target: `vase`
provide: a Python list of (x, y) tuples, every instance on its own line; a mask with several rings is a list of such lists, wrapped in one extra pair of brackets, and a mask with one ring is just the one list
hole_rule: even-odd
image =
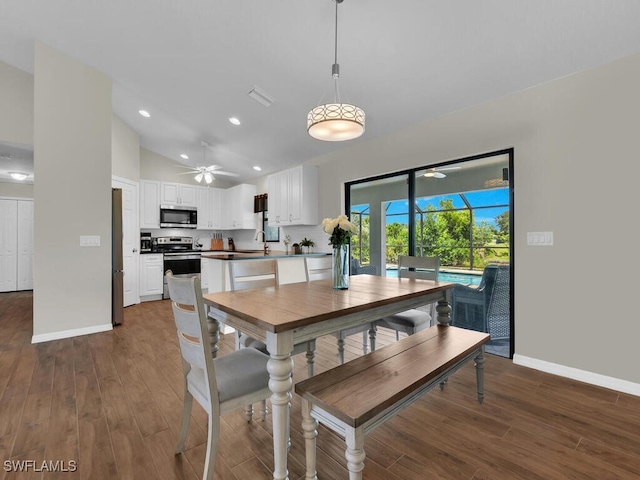
[(332, 266), (333, 288), (337, 290), (343, 290), (348, 289), (349, 285), (348, 251), (348, 245), (340, 245), (333, 248), (333, 262)]

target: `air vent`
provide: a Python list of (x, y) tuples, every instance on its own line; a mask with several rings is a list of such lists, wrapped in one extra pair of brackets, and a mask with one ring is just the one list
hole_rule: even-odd
[(253, 89), (249, 92), (248, 91), (248, 96), (264, 106), (269, 107), (275, 100), (263, 90), (256, 86), (255, 85)]

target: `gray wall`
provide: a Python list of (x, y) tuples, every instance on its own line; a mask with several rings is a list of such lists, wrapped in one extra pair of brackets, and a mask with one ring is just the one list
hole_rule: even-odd
[[(564, 78), (443, 117), (389, 136), (354, 145), (310, 163), (320, 164), (321, 217), (332, 217), (342, 212), (344, 182), (401, 169), (515, 147), (514, 259), (515, 269), (515, 342), (516, 360), (535, 359), (640, 384), (640, 372), (631, 358), (640, 338), (640, 324), (635, 313), (638, 263), (635, 227), (637, 212), (635, 193), (639, 171), (637, 131), (640, 106), (640, 56), (632, 56), (595, 69)], [(554, 231), (554, 247), (531, 247), (526, 245), (527, 231)]]

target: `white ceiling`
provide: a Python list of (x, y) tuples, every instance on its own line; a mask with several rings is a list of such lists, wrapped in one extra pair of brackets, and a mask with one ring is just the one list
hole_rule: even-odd
[[(33, 42), (35, 38), (99, 70), (113, 79), (113, 111), (141, 134), (141, 146), (172, 159), (195, 166), (202, 163), (201, 139), (210, 142), (206, 163), (215, 163), (241, 175), (237, 180), (247, 180), (345, 147), (344, 143), (317, 141), (306, 134), (306, 113), (322, 99), (333, 100), (331, 76), (335, 6), (332, 0), (55, 0), (0, 0), (0, 60), (33, 73)], [(346, 0), (339, 7), (338, 60), (341, 66), (340, 87), (343, 101), (351, 101), (365, 110), (368, 119), (364, 136), (347, 144), (367, 140), (541, 83), (640, 52), (639, 0), (395, 0)], [(256, 85), (276, 99), (267, 109), (246, 95)], [(143, 107), (153, 116), (146, 120), (136, 112)], [(227, 121), (233, 115), (243, 123), (236, 127)], [(187, 163), (179, 158), (185, 152), (192, 158)], [(260, 165), (264, 171), (256, 173), (251, 166)]]

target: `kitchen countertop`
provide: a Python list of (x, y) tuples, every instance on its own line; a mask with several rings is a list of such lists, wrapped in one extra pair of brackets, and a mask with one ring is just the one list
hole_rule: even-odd
[(244, 251), (240, 249), (236, 251), (202, 251), (201, 257), (203, 258), (219, 260), (233, 260), (256, 259), (279, 258), (315, 257), (319, 257), (331, 255), (330, 253), (319, 252), (298, 254), (289, 253), (282, 251), (270, 250), (268, 254), (264, 254), (263, 250), (257, 251)]

